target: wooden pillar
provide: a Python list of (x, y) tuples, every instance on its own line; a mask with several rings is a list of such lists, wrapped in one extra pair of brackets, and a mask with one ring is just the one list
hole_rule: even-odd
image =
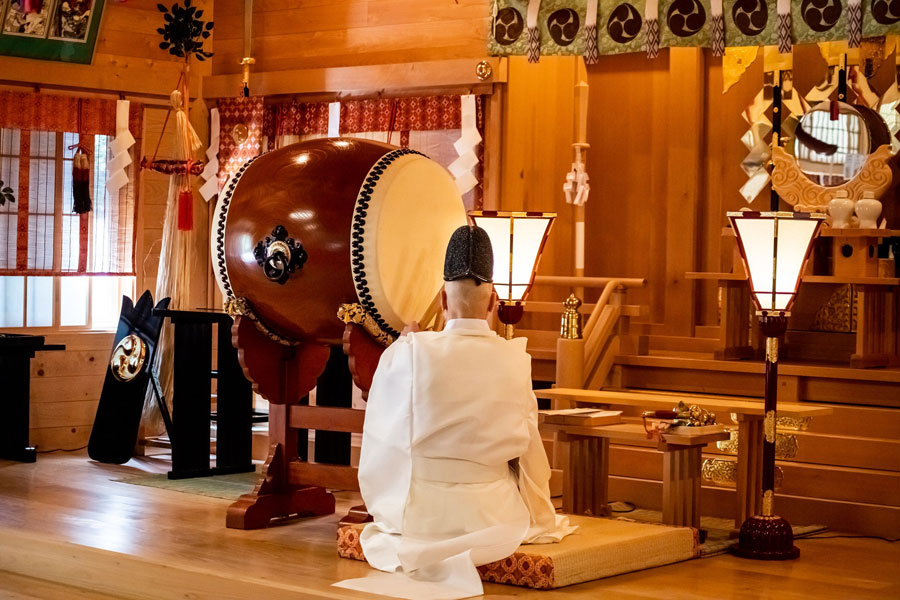
[(569, 464), (564, 476), (563, 512), (570, 514), (597, 516), (605, 516), (609, 514), (608, 499), (608, 480), (609, 440), (605, 438), (589, 438), (560, 434), (560, 441), (568, 444)]
[(666, 210), (665, 214), (666, 226), (665, 265), (665, 327), (671, 335), (692, 336), (696, 322), (695, 282), (685, 278), (685, 273), (697, 269), (698, 208), (701, 191), (701, 155), (703, 147), (705, 69), (702, 48), (669, 48), (668, 107), (668, 140)]
[(851, 358), (851, 365), (858, 367), (882, 367), (900, 364), (900, 303), (896, 286), (874, 286), (863, 285), (857, 287), (858, 308), (856, 342), (856, 349)]
[(746, 281), (719, 280), (720, 304), (720, 336), (720, 350), (716, 351), (716, 358), (728, 360), (752, 358), (754, 354), (754, 349), (751, 342), (751, 303), (749, 286)]

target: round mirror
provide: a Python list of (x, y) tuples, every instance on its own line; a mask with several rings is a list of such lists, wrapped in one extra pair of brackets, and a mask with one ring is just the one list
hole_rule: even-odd
[(827, 101), (815, 106), (802, 117), (793, 132), (794, 141), (789, 147), (794, 155), (801, 170), (810, 180), (819, 185), (829, 187), (839, 186), (853, 179), (863, 167), (869, 154), (881, 145), (890, 143), (890, 134), (884, 121), (878, 113), (870, 109), (841, 102), (834, 103)]

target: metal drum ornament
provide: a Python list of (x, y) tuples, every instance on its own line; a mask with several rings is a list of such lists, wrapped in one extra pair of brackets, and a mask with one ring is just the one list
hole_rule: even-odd
[(441, 289), (444, 252), (451, 233), (466, 222), (465, 208), (452, 175), (442, 166), (416, 151), (367, 140), (331, 138), (299, 142), (254, 158), (241, 167), (220, 194), (210, 238), (214, 272), (230, 312), (249, 316), (273, 340), (289, 345), (305, 342), (340, 344), (345, 324), (335, 316), (342, 305), (358, 303), (385, 334), (396, 337), (408, 321), (422, 319)]

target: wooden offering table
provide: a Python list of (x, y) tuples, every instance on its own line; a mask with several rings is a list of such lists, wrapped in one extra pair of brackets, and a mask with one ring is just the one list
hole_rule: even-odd
[(43, 336), (15, 334), (0, 334), (0, 387), (3, 391), (4, 402), (2, 406), (4, 417), (0, 421), (0, 459), (28, 462), (36, 462), (36, 449), (29, 444), (30, 395), (30, 362), (37, 351), (48, 351), (65, 350), (65, 345), (46, 345)]
[[(642, 425), (623, 423), (590, 427), (573, 425), (544, 424), (545, 429), (559, 433), (556, 441), (569, 444), (569, 464), (564, 476), (563, 511), (571, 514), (608, 515), (608, 466), (610, 441), (647, 441), (648, 436)], [(699, 504), (702, 448), (709, 443), (728, 439), (729, 433), (722, 431), (703, 435), (691, 436), (672, 434), (661, 434), (657, 448), (664, 453), (663, 490), (663, 524), (699, 528), (700, 520)]]
[[(670, 410), (680, 402), (687, 404), (696, 404), (719, 415), (733, 414), (737, 416), (738, 434), (735, 527), (739, 529), (746, 517), (761, 513), (762, 493), (762, 450), (764, 411), (764, 403), (739, 397), (686, 395), (674, 393), (635, 392), (624, 390), (588, 390), (569, 388), (535, 390), (536, 397), (573, 402), (582, 405), (598, 405), (639, 407), (646, 410)], [(778, 406), (778, 417), (813, 417), (826, 416), (833, 413), (832, 408), (801, 403), (781, 402)], [(691, 459), (685, 454), (673, 463), (666, 463), (664, 473), (668, 476), (682, 477), (674, 474), (674, 470), (684, 468), (686, 462), (689, 473)], [(629, 434), (631, 440), (646, 439), (646, 434), (641, 426), (629, 425), (637, 430)], [(670, 435), (663, 442), (674, 446), (687, 445), (684, 439), (674, 438)], [(601, 449), (608, 456), (608, 441), (616, 430), (611, 430), (605, 437), (605, 447)], [(624, 430), (615, 433), (620, 440), (626, 440)], [(583, 435), (588, 432), (565, 431), (567, 435)], [(701, 446), (694, 450), (698, 456), (702, 450)], [(623, 428), (628, 424), (609, 426)]]

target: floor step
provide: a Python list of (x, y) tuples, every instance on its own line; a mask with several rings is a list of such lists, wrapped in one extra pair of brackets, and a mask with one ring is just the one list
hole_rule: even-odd
[[(776, 513), (786, 518), (795, 525), (824, 524), (832, 530), (893, 538), (900, 537), (900, 508), (882, 505), (800, 497), (784, 494), (776, 494), (775, 501)], [(614, 501), (627, 501), (643, 508), (661, 510), (662, 486), (661, 481), (611, 475), (609, 485), (609, 500)], [(703, 486), (701, 492), (701, 515), (729, 518), (734, 516), (734, 490)]]

